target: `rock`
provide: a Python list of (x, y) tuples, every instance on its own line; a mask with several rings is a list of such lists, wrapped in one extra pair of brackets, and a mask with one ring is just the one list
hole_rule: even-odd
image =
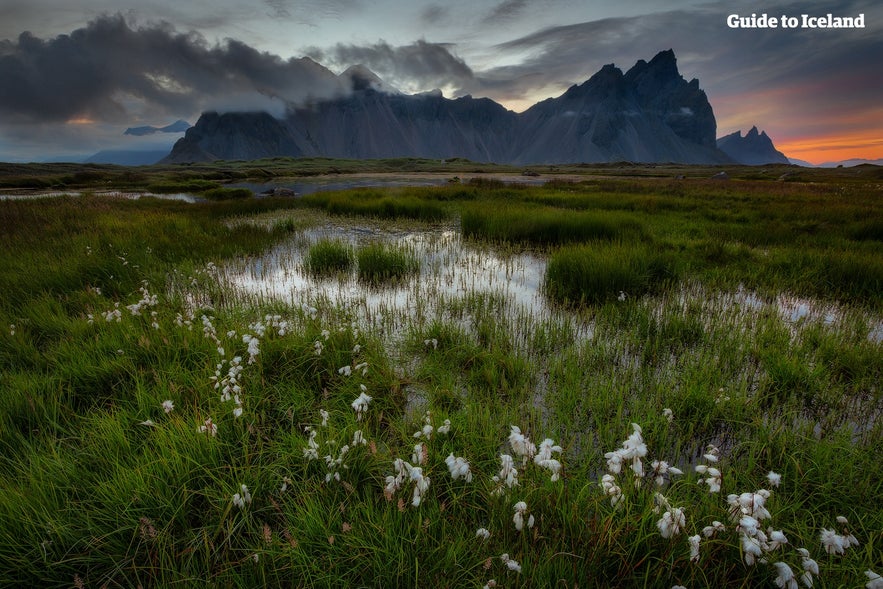
[(748, 165), (761, 165), (769, 163), (776, 163), (789, 164), (790, 162), (786, 156), (776, 149), (772, 141), (763, 131), (759, 132), (755, 125), (743, 138), (740, 130), (717, 140), (717, 147), (738, 163)]
[(542, 101), (522, 113), (513, 113), (490, 99), (465, 96), (450, 100), (435, 92), (410, 95), (385, 90), (382, 81), (361, 65), (344, 74), (350, 91), (340, 97), (289, 110), (284, 120), (276, 119), (266, 113), (204, 113), (161, 163), (247, 159), (281, 156), (368, 159), (414, 157), (449, 161), (454, 158), (519, 165), (614, 162), (720, 164), (731, 160), (716, 148), (715, 134), (716, 124), (713, 111), (697, 80), (686, 81), (678, 71), (675, 54), (670, 50), (661, 52), (648, 62), (639, 61), (625, 73), (608, 64), (583, 84), (571, 86), (562, 96)]

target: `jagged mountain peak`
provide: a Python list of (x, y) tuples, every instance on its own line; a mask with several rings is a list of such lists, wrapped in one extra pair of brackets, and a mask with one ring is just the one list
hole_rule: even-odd
[(284, 120), (274, 121), (243, 115), (242, 119), (208, 116), (175, 145), (166, 162), (193, 161), (203, 158), (244, 159), (277, 155), (358, 158), (406, 157), (442, 158), (461, 157), (476, 161), (521, 164), (616, 161), (707, 163), (730, 161), (715, 146), (716, 121), (706, 96), (695, 80), (688, 83), (679, 74), (673, 50), (666, 50), (649, 60), (636, 63), (626, 74), (610, 63), (581, 84), (572, 86), (562, 96), (545, 100), (518, 114), (487, 98), (460, 97), (451, 100), (436, 93), (409, 95), (377, 91), (384, 82), (364, 66), (355, 66), (337, 76), (343, 85), (353, 88), (349, 94), (290, 111)]
[(378, 76), (366, 66), (362, 64), (358, 64), (349, 67), (337, 77), (343, 82), (345, 86), (354, 91), (372, 90), (386, 92), (394, 91)]
[(788, 159), (782, 152), (778, 151), (765, 131), (759, 131), (756, 126), (752, 126), (750, 130), (743, 136), (740, 129), (717, 140), (717, 147), (738, 163), (749, 165), (760, 165), (768, 163), (789, 163)]

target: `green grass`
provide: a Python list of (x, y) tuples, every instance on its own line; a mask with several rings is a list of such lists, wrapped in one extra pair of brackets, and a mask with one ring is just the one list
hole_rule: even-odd
[[(571, 305), (551, 317), (511, 314), (503, 295), (466, 289), (425, 315), (361, 325), (356, 310), (318, 301), (315, 314), (297, 304), (253, 300), (225, 289), (218, 270), (228, 260), (260, 255), (304, 229), (303, 203), (265, 199), (190, 204), (86, 197), (0, 202), (0, 473), (0, 586), (483, 586), (494, 578), (500, 586), (775, 586), (772, 565), (746, 566), (725, 496), (767, 488), (770, 469), (783, 475), (767, 503), (771, 516), (761, 526), (783, 531), (790, 542), (768, 556), (802, 572), (798, 548), (806, 548), (822, 569), (816, 587), (864, 586), (866, 569), (882, 573), (883, 511), (872, 498), (883, 496), (878, 457), (883, 440), (882, 343), (869, 335), (882, 319), (876, 265), (882, 254), (870, 220), (880, 213), (876, 194), (853, 182), (842, 196), (838, 186), (748, 181), (693, 186), (652, 179), (608, 180), (516, 190), (494, 184), (383, 192), (371, 202), (402, 198), (436, 203), (447, 215), (498, 208), (503, 192), (518, 211), (557, 209), (554, 216), (602, 220), (622, 230), (612, 238), (596, 235), (562, 247), (549, 240), (532, 252), (548, 260), (547, 291)], [(683, 469), (657, 488), (649, 475), (637, 484), (628, 463), (614, 479), (625, 499), (614, 507), (599, 484), (608, 468), (605, 457), (633, 433), (632, 422), (642, 427), (646, 471), (656, 459)], [(561, 481), (531, 460), (522, 463), (508, 439), (514, 424), (536, 444), (549, 437), (561, 446)], [(738, 296), (739, 283), (755, 296), (803, 294), (834, 313), (797, 320)], [(413, 507), (413, 480), (385, 495), (395, 458), (410, 462), (417, 443), (427, 445), (422, 474), (432, 481)], [(709, 443), (721, 447), (722, 490), (713, 495), (694, 468)], [(669, 540), (659, 535), (656, 491), (686, 514), (685, 531)], [(860, 544), (835, 557), (825, 554), (818, 536), (825, 527), (842, 533), (841, 514)], [(691, 563), (687, 538), (717, 519), (728, 531), (701, 542), (699, 563)], [(236, 379), (243, 413), (220, 395), (235, 355), (243, 359)], [(519, 484), (498, 494), (502, 452), (516, 457)], [(469, 461), (473, 481), (453, 480), (444, 461), (451, 454)], [(379, 260), (380, 275), (395, 267), (396, 250), (375, 245), (360, 248)], [(502, 257), (537, 241), (512, 235), (488, 248)], [(525, 501), (535, 528), (518, 532), (512, 519), (516, 502)], [(343, 254), (350, 269), (356, 255), (346, 243), (320, 242), (313, 247)], [(783, 235), (766, 237), (749, 226), (767, 218)], [(352, 406), (363, 387), (372, 400), (360, 420)], [(436, 429), (449, 419), (450, 433), (414, 438), (429, 423)], [(253, 499), (241, 509), (232, 502), (244, 483)], [(318, 459), (308, 460), (309, 427), (315, 431)], [(521, 573), (509, 571), (500, 557), (505, 553), (520, 563)], [(252, 363), (244, 334), (260, 340)], [(278, 222), (242, 223), (271, 211)], [(198, 431), (211, 418), (218, 436)], [(491, 531), (487, 541), (476, 537), (479, 526)], [(368, 444), (353, 443), (359, 430)]]
[(465, 208), (460, 219), (464, 236), (498, 241), (523, 242), (534, 244), (563, 244), (599, 240), (614, 240), (626, 237), (640, 237), (643, 231), (641, 224), (624, 215), (616, 213), (575, 212), (558, 209), (523, 206), (515, 207), (501, 203), (499, 207), (491, 207), (485, 204)]
[(385, 281), (399, 281), (407, 277), (418, 273), (420, 268), (419, 263), (415, 256), (403, 248), (377, 243), (373, 243), (359, 248), (356, 254), (358, 269), (358, 275), (360, 279), (369, 283), (379, 284)]
[(352, 247), (348, 244), (340, 241), (327, 239), (318, 241), (310, 247), (305, 257), (304, 263), (308, 271), (315, 274), (332, 274), (350, 271), (354, 263), (354, 256)]
[(561, 248), (550, 256), (545, 275), (544, 289), (551, 298), (560, 302), (575, 304), (595, 304), (621, 296), (639, 297), (654, 290), (659, 290), (677, 278), (677, 270), (671, 256), (640, 244), (614, 244), (595, 243)]

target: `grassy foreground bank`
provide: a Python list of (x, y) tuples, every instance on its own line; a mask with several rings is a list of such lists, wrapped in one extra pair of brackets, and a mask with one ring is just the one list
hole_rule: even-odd
[[(873, 187), (652, 183), (628, 180), (526, 189), (490, 184), (323, 195), (296, 201), (257, 200), (196, 204), (87, 198), (1, 203), (0, 327), (0, 585), (87, 586), (485, 586), (640, 586), (733, 587), (773, 586), (790, 571), (798, 582), (815, 561), (814, 587), (865, 586), (867, 569), (883, 574), (883, 516), (879, 453), (883, 447), (880, 338), (872, 333), (881, 315), (881, 202)], [(247, 299), (221, 289), (218, 267), (227, 258), (257, 254), (298, 232), (304, 206), (346, 215), (474, 222), (473, 238), (499, 242), (500, 250), (534, 248), (549, 259), (548, 292), (574, 313), (555, 318), (510, 317), (496, 297), (468, 291), (437, 317), (411, 321), (395, 340), (354, 323), (352, 311), (307, 301), (297, 307)], [(838, 305), (840, 317), (792, 322), (777, 314), (743, 315), (722, 296), (742, 286), (757, 292), (801, 294)], [(270, 211), (282, 218), (267, 230), (237, 219)], [(595, 223), (583, 235), (569, 219), (574, 211)], [(591, 337), (577, 335), (580, 321), (591, 322)], [(595, 281), (564, 283), (581, 272)]]

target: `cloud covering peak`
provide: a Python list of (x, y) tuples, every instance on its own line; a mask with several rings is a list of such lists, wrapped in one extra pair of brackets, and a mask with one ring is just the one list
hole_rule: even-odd
[(0, 115), (8, 121), (62, 122), (74, 119), (115, 122), (127, 122), (139, 115), (157, 115), (164, 112), (190, 113), (208, 109), (225, 109), (283, 111), (287, 105), (311, 99), (334, 96), (342, 91), (341, 83), (334, 74), (309, 58), (285, 59), (253, 48), (239, 41), (228, 39), (222, 44), (211, 45), (197, 32), (178, 32), (171, 24), (162, 21), (139, 26), (130, 24), (122, 15), (104, 15), (68, 35), (42, 40), (25, 31), (14, 41), (0, 41)]

